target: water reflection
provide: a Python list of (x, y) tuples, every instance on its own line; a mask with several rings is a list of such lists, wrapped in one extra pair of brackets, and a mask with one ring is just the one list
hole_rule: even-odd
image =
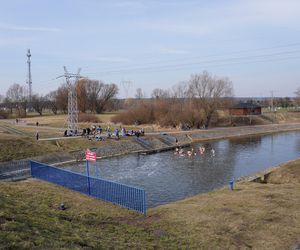
[[(200, 193), (209, 191), (227, 184), (231, 178), (236, 178), (247, 175), (251, 175), (268, 167), (299, 157), (300, 153), (300, 132), (290, 132), (273, 135), (268, 135), (245, 138), (237, 138), (226, 140), (214, 141), (206, 143), (200, 143), (192, 145), (197, 155), (192, 157), (175, 155), (172, 151), (149, 155), (131, 155), (101, 160), (97, 162), (99, 173), (102, 178), (113, 180), (122, 183), (133, 185), (145, 188), (147, 193), (148, 205), (152, 207), (161, 204), (167, 203), (188, 197)], [(85, 172), (85, 163), (69, 166), (67, 168), (83, 173)], [(199, 147), (205, 147), (205, 152), (203, 155), (199, 154)], [(94, 166), (91, 166), (91, 175), (97, 175)], [(210, 152), (213, 148), (215, 153)]]

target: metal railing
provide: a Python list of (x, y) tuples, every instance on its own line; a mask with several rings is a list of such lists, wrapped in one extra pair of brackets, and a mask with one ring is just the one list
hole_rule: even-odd
[(29, 160), (13, 160), (15, 161), (1, 162), (0, 165), (0, 180), (7, 179), (8, 179), (14, 180), (19, 179), (30, 176), (29, 175), (29, 173), (30, 165)]
[(30, 162), (31, 168), (31, 175), (36, 178), (60, 185), (96, 198), (116, 204), (122, 207), (142, 213), (146, 215), (147, 208), (146, 205), (146, 197), (145, 190), (143, 189), (98, 178), (92, 177), (66, 170), (40, 163), (32, 161)]

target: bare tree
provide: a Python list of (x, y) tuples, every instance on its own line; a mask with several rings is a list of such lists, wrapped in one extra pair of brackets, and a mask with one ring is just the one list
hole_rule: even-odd
[(141, 88), (137, 88), (136, 91), (135, 98), (138, 99), (142, 99), (146, 97), (145, 93)]
[(46, 105), (46, 98), (42, 96), (37, 95), (33, 95), (32, 98), (32, 108), (38, 113), (41, 117), (44, 109), (45, 109)]
[(182, 99), (186, 98), (188, 95), (188, 83), (186, 82), (181, 82), (177, 84), (172, 87), (171, 92), (172, 97), (173, 97), (177, 98)]
[(26, 116), (26, 110), (28, 105), (27, 96), (26, 87), (20, 85), (16, 83), (12, 84), (6, 93), (6, 99), (8, 102), (15, 103), (15, 105), (18, 111), (19, 116)]
[(300, 104), (300, 86), (295, 92), (296, 97), (294, 99), (295, 102), (298, 107)]
[(96, 80), (84, 79), (78, 82), (77, 88), (78, 102), (78, 106), (80, 111), (84, 112), (88, 109), (92, 112), (100, 113), (104, 111), (106, 106), (110, 100), (116, 96), (118, 92), (118, 88), (116, 84), (105, 84), (104, 82)]
[(161, 98), (165, 98), (169, 97), (169, 92), (166, 90), (161, 89), (159, 88), (155, 88), (152, 92), (151, 97), (157, 99)]
[(97, 102), (96, 112), (98, 113), (102, 113), (105, 109), (106, 104), (113, 98), (117, 95), (118, 91), (118, 87), (116, 84), (110, 83), (112, 84), (103, 84), (99, 97), (98, 101)]
[(67, 113), (68, 107), (68, 86), (66, 84), (62, 84), (57, 90), (55, 93), (56, 96), (55, 97), (56, 104), (59, 110), (64, 111), (62, 112)]
[(46, 95), (45, 96), (45, 102), (47, 103), (47, 107), (48, 107), (52, 110), (53, 114), (57, 115), (58, 107), (56, 100), (57, 90), (53, 90), (55, 91), (52, 91)]
[(227, 78), (220, 78), (211, 76), (206, 70), (202, 74), (198, 74), (192, 75), (189, 84), (189, 88), (188, 92), (191, 99), (195, 105), (198, 110), (203, 112), (205, 116), (205, 127), (209, 126), (212, 116), (218, 108), (220, 108), (224, 102), (224, 98), (233, 97), (233, 91), (232, 82)]
[(79, 111), (85, 113), (88, 107), (88, 98), (87, 89), (86, 85), (88, 81), (91, 81), (87, 79), (82, 79), (80, 80), (79, 80), (76, 87), (77, 95), (78, 109)]
[(104, 83), (94, 80), (87, 80), (89, 79), (85, 80), (85, 86), (87, 98), (87, 108), (92, 112), (96, 112), (98, 99), (99, 99), (100, 91), (102, 90)]
[(13, 102), (20, 102), (24, 100), (26, 91), (25, 92), (25, 87), (22, 86), (16, 83), (13, 83), (9, 88), (6, 93), (6, 98)]
[(56, 115), (58, 110), (58, 106), (56, 100), (57, 91), (52, 91), (45, 96), (45, 101), (47, 102), (53, 113), (54, 114)]

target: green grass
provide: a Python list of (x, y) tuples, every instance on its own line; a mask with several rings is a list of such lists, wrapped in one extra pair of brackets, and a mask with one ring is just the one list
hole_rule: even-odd
[[(241, 182), (236, 185), (236, 189), (232, 192), (225, 188), (155, 208), (149, 210), (147, 217), (57, 186), (45, 182), (34, 180), (10, 183), (0, 183), (0, 248), (11, 249), (21, 248), (56, 249), (65, 248), (70, 249), (90, 248), (107, 249), (252, 249), (290, 249), (300, 242), (300, 159), (286, 164), (269, 175), (265, 184), (250, 182)], [(64, 202), (67, 209), (63, 211), (58, 209), (60, 202)]]

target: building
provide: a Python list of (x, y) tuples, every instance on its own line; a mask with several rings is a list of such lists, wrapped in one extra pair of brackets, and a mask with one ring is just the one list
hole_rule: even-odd
[(238, 103), (238, 104), (234, 106), (229, 109), (230, 115), (242, 116), (243, 115), (261, 115), (261, 107), (260, 105), (248, 102), (246, 103)]

